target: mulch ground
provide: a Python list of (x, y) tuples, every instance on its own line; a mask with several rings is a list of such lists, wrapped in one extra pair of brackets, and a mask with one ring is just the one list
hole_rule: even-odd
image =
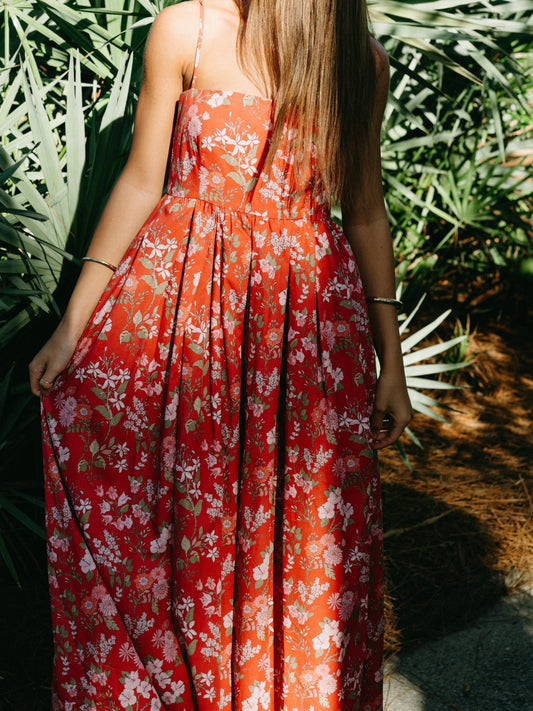
[(411, 426), (424, 446), (423, 450), (405, 442), (412, 470), (408, 470), (396, 450), (389, 448), (380, 457), (383, 483), (387, 588), (386, 652), (389, 656), (406, 646), (420, 643), (466, 625), (503, 595), (523, 585), (531, 584), (533, 564), (533, 331), (530, 312), (524, 300), (498, 318), (480, 316), (473, 321), (468, 352), (471, 362), (456, 379), (461, 388), (439, 396), (452, 410), (443, 413), (450, 422), (442, 423), (417, 415)]
[[(417, 415), (411, 427), (425, 447), (421, 450), (404, 440), (413, 471), (408, 470), (395, 448), (381, 454), (384, 503), (387, 593), (386, 604), (386, 651), (389, 656), (405, 648), (465, 626), (503, 595), (530, 581), (533, 559), (533, 450), (532, 423), (533, 401), (533, 330), (524, 299), (504, 314), (496, 315), (492, 307), (489, 315), (472, 318), (469, 351), (471, 362), (456, 379), (461, 388), (447, 393), (444, 399), (451, 410), (444, 413), (450, 422), (442, 423)], [(51, 643), (43, 542), (20, 534), (22, 590), (17, 589), (2, 569), (2, 643), (0, 647), (0, 711), (49, 711)], [(436, 314), (442, 310), (440, 303), (432, 303)]]

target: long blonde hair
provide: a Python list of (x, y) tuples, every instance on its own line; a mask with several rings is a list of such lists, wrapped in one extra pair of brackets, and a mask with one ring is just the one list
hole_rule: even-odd
[[(266, 84), (274, 97), (274, 121), (272, 141), (266, 164), (270, 166), (281, 138), (285, 123), (292, 123), (297, 129), (296, 153), (309, 156), (309, 148), (313, 140), (322, 183), (330, 199), (346, 199), (349, 185), (362, 185), (363, 165), (371, 134), (375, 92), (376, 76), (365, 0), (234, 0), (240, 12), (239, 56), (246, 71)], [(245, 56), (251, 60), (251, 67), (243, 61)]]

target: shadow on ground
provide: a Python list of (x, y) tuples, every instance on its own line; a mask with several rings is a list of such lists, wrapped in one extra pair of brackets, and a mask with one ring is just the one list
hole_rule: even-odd
[(398, 483), (384, 482), (383, 487), (384, 516), (386, 531), (385, 536), (387, 600), (387, 637), (389, 653), (401, 646), (417, 644), (463, 627), (500, 598), (506, 591), (503, 576), (494, 566), (500, 546), (476, 517), (454, 508), (424, 493)]

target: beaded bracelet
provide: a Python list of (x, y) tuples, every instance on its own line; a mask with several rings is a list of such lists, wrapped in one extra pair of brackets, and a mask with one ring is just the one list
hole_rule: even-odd
[(386, 304), (394, 306), (398, 310), (403, 307), (403, 303), (399, 300), (394, 298), (382, 297), (367, 297), (366, 299), (367, 303), (379, 303)]
[(89, 257), (87, 256), (82, 258), (81, 262), (93, 262), (104, 266), (108, 268), (113, 272), (117, 271), (117, 267), (103, 260), (98, 259), (93, 257)]

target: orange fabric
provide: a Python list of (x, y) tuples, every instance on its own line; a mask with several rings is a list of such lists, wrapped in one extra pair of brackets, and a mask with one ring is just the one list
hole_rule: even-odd
[(69, 366), (43, 404), (50, 581), (55, 642), (53, 707), (57, 710), (228, 711), (377, 711), (381, 709), (382, 569), (379, 483), (369, 424), (375, 378), (372, 347), (363, 291), (352, 254), (341, 230), (330, 219), (326, 204), (312, 199), (312, 175), (301, 176), (290, 152), (291, 134), (288, 130), (269, 176), (260, 174), (270, 132), (271, 102), (232, 92), (193, 89), (180, 96), (168, 190), (127, 252), (101, 300)]

